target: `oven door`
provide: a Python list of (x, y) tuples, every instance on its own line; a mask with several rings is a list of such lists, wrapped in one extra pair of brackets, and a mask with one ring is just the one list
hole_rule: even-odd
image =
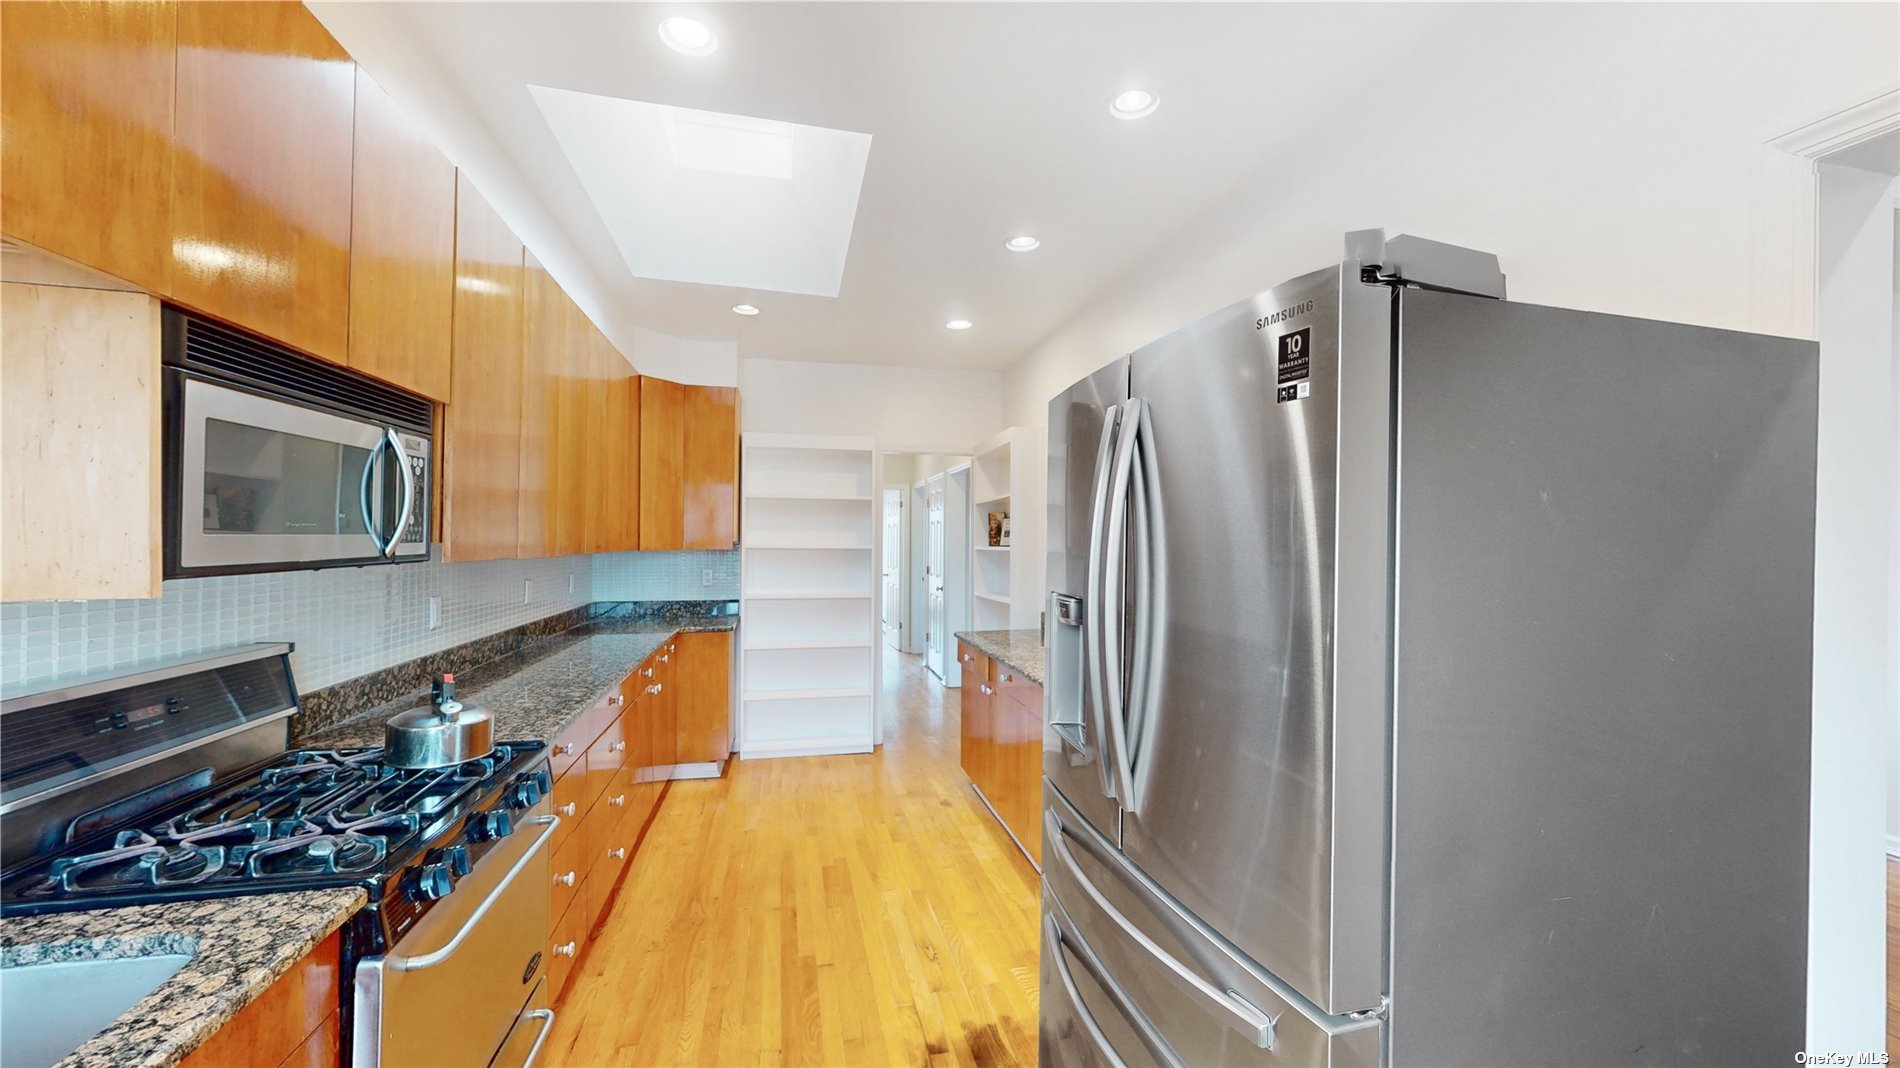
[(423, 558), (428, 555), (429, 440), (413, 433), (229, 387), (178, 371), (168, 371), (172, 413), (167, 508), (167, 577)]
[(532, 996), (545, 977), (550, 894), (548, 845), (560, 818), (550, 813), (551, 802), (547, 798), (521, 814), (513, 834), (491, 851), (385, 955), (362, 959), (355, 972), (351, 1062), (355, 1068), (404, 1068), (449, 1065), (487, 1066), (516, 1044), (511, 1037), (520, 1025), (551, 1024), (551, 1013), (528, 1020), (530, 1014), (547, 1011)]

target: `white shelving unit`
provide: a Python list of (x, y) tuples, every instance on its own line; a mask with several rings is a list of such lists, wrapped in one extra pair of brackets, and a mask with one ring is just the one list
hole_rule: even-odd
[(875, 701), (878, 686), (876, 541), (879, 517), (875, 501), (877, 451), (870, 438), (748, 433), (742, 436), (741, 598), (739, 755), (748, 758), (870, 752), (875, 744)]
[[(1011, 427), (996, 435), (974, 453), (970, 469), (970, 630), (1038, 628), (1043, 607), (1043, 438), (1039, 427)], [(1001, 511), (1011, 516), (1011, 545), (990, 546), (988, 514)]]

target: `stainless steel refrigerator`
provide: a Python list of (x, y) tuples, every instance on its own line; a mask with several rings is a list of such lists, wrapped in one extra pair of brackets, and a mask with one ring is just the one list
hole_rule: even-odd
[(1495, 257), (1367, 230), (1348, 235), (1346, 260), (1218, 312), (1120, 359), (1051, 401), (1041, 1047), (1044, 1065), (1583, 1065), (1792, 1063), (1805, 1035), (1812, 593), (1817, 357), (1814, 343), (1508, 302)]

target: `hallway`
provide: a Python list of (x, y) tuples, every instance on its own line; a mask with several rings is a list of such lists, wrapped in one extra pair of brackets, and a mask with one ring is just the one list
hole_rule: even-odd
[(959, 765), (959, 697), (929, 676), (920, 657), (885, 650), (884, 746), (871, 755), (732, 762), (721, 780), (675, 781), (632, 866), (598, 941), (589, 950), (553, 1028), (545, 1063), (556, 1066), (655, 1065), (1032, 1065), (1036, 1062), (1037, 888), (1035, 873), (973, 794)]

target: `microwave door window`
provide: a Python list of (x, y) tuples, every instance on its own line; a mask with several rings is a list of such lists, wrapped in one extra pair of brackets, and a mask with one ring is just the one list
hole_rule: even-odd
[(218, 419), (205, 420), (203, 528), (206, 534), (283, 535), (363, 535), (366, 531), (357, 498), (363, 471), (370, 459), (369, 449)]

